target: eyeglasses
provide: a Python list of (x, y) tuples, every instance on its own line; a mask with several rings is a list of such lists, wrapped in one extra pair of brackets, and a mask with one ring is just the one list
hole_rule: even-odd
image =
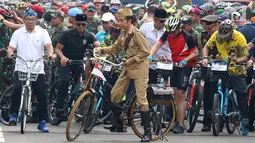
[(86, 23), (76, 23), (77, 26), (80, 26), (85, 27), (86, 25)]

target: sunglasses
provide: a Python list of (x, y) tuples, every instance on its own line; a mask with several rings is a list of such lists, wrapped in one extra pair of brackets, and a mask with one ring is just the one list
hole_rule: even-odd
[(160, 20), (159, 19), (160, 23), (165, 23), (167, 21), (165, 20)]
[(86, 23), (76, 23), (77, 26), (81, 26), (85, 27), (86, 25)]

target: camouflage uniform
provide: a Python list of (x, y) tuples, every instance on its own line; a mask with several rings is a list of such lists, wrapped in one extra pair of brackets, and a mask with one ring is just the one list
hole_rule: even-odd
[(6, 60), (7, 52), (7, 48), (9, 44), (11, 37), (13, 33), (13, 31), (7, 27), (2, 23), (0, 22), (0, 56), (0, 73), (1, 71), (0, 78), (0, 96), (5, 89), (6, 91), (7, 86), (9, 86), (11, 84), (13, 75), (12, 75), (14, 68), (14, 64), (9, 59), (8, 61)]
[(203, 29), (202, 25), (200, 24), (193, 24), (193, 28), (200, 34), (202, 33)]
[(192, 36), (196, 42), (197, 48), (198, 46), (199, 56), (201, 56), (202, 51), (201, 36), (194, 28), (193, 28), (192, 29), (189, 33), (191, 36), (192, 34)]
[(97, 34), (99, 32), (98, 29), (99, 26), (102, 26), (101, 20), (96, 18), (91, 19), (93, 20), (88, 21), (88, 25), (86, 29), (90, 32), (94, 33), (92, 34)]
[(50, 36), (51, 37), (53, 33), (54, 29), (50, 26), (46, 20), (42, 19), (38, 20), (37, 26), (38, 25), (42, 28), (47, 30)]
[(66, 28), (68, 27), (66, 27), (62, 24), (60, 28), (56, 30), (57, 29), (52, 29), (54, 30), (52, 34), (51, 41), (52, 39), (52, 43), (54, 50), (56, 47), (62, 32), (69, 29)]

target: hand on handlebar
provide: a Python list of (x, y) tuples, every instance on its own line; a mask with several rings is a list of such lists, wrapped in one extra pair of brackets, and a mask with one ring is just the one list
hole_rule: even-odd
[(48, 57), (49, 59), (54, 61), (57, 57), (57, 55), (55, 54), (52, 54), (48, 55)]
[(62, 66), (66, 66), (66, 63), (70, 60), (68, 58), (64, 57), (62, 57), (60, 61), (60, 62)]
[(97, 54), (102, 54), (102, 50), (101, 52), (102, 48), (101, 47), (97, 47), (95, 48), (94, 49), (94, 53)]
[(148, 59), (149, 61), (153, 61), (154, 59), (152, 56), (148, 56)]
[(208, 59), (203, 59), (201, 62), (203, 66), (207, 66), (208, 64)]

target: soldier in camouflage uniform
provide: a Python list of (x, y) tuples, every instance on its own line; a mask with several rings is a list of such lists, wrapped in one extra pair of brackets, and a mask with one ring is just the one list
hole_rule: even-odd
[(198, 46), (199, 55), (201, 55), (202, 47), (201, 40), (201, 36), (192, 26), (192, 17), (188, 15), (186, 15), (181, 18), (182, 24), (182, 26), (183, 30), (187, 32), (191, 35), (192, 35), (192, 36), (196, 42), (197, 48)]
[(86, 12), (85, 12), (88, 18), (88, 25), (86, 29), (90, 32), (94, 33), (92, 34), (97, 34), (99, 32), (103, 30), (101, 20), (97, 18), (94, 17), (96, 12), (96, 9), (94, 5), (90, 5), (87, 9)]
[(189, 15), (192, 16), (192, 21), (193, 27), (200, 35), (203, 29), (202, 25), (199, 23), (200, 19), (200, 15), (201, 11), (197, 8), (193, 8), (189, 10)]
[(38, 25), (43, 28), (47, 30), (50, 36), (52, 36), (53, 32), (53, 28), (50, 24), (51, 20), (51, 14), (55, 12), (54, 10), (47, 10), (44, 15), (43, 19), (38, 20)]
[[(9, 44), (9, 42), (13, 33), (14, 32), (3, 23), (3, 21), (6, 19), (1, 19), (0, 22), (0, 67), (1, 71), (0, 78), (0, 96), (4, 90), (11, 84), (12, 80), (12, 75), (14, 67), (14, 66), (13, 62), (7, 62), (6, 58), (7, 56), (7, 48)], [(8, 61), (10, 61), (9, 59)]]

